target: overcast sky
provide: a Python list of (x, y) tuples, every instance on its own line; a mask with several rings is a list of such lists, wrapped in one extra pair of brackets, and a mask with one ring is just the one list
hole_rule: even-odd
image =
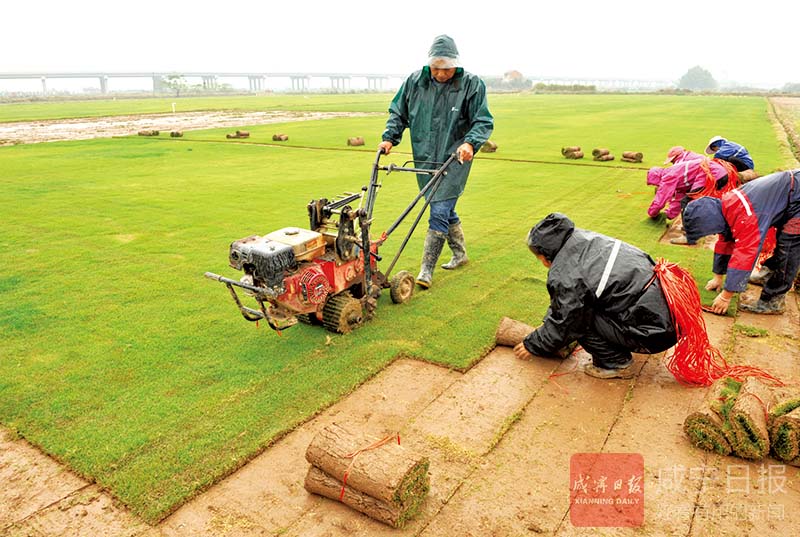
[(406, 74), (424, 63), (431, 40), (440, 33), (450, 34), (457, 42), (465, 69), (484, 76), (499, 75), (514, 68), (527, 76), (677, 80), (695, 64), (709, 70), (717, 81), (773, 87), (800, 80), (800, 1), (777, 0), (709, 2), (705, 10), (697, 0), (658, 2), (642, 0), (569, 1), (496, 0), (439, 2), (412, 0), (394, 2), (358, 0), (235, 0), (211, 2), (195, 0), (142, 0), (119, 2), (104, 0), (42, 0), (27, 2), (11, 0), (3, 3), (0, 34), (0, 73), (24, 71), (180, 71), (185, 70), (281, 72), (290, 71)]

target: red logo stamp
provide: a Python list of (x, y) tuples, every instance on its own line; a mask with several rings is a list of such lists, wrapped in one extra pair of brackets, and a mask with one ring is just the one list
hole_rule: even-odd
[(570, 519), (573, 526), (580, 527), (637, 527), (642, 525), (644, 521), (644, 462), (641, 454), (624, 453), (581, 453), (572, 455), (570, 462)]

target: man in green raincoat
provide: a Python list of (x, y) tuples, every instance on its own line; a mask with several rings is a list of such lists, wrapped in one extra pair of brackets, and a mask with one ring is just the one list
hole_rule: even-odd
[[(421, 269), (416, 281), (422, 288), (430, 288), (434, 268), (446, 240), (453, 254), (451, 260), (441, 267), (445, 269), (454, 269), (467, 263), (466, 247), (460, 220), (455, 210), (456, 202), (464, 190), (471, 166), (473, 156), (488, 139), (493, 129), (493, 118), (488, 109), (485, 84), (479, 77), (464, 70), (459, 64), (459, 54), (453, 39), (445, 34), (435, 38), (429, 52), (428, 65), (410, 75), (405, 81), (391, 102), (389, 110), (390, 115), (379, 147), (387, 154), (401, 141), (404, 130), (409, 127), (414, 160), (419, 168), (436, 168), (435, 163), (443, 163), (452, 153), (456, 153), (460, 163), (451, 165), (438, 190), (430, 201), (429, 227), (425, 241)], [(421, 173), (417, 178), (420, 189), (424, 187), (431, 177)]]

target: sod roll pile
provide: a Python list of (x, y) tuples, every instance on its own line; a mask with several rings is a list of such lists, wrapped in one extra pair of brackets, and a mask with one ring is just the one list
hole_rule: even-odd
[(561, 152), (564, 157), (568, 159), (581, 159), (585, 156), (580, 146), (568, 146), (566, 147), (562, 147)]
[(279, 133), (272, 135), (272, 140), (275, 141), (288, 141), (289, 138), (287, 134)]
[(347, 145), (350, 146), (363, 146), (365, 143), (363, 137), (351, 137), (347, 139)]
[(614, 156), (611, 154), (609, 149), (605, 148), (595, 148), (592, 152), (594, 162), (595, 161), (610, 161), (614, 160)]
[(305, 479), (305, 488), (310, 492), (341, 502), (358, 511), (395, 528), (403, 527), (407, 521), (417, 514), (429, 491), (428, 459), (412, 453), (397, 442), (394, 436), (386, 442), (350, 431), (334, 423), (318, 432), (306, 451), (306, 459), (312, 465)]
[(641, 163), (643, 159), (643, 153), (639, 152), (629, 151), (623, 151), (621, 160), (626, 162), (637, 163)]
[(752, 377), (748, 377), (742, 383), (730, 377), (719, 379), (710, 388), (706, 398), (697, 410), (689, 415), (684, 422), (684, 432), (695, 447), (725, 455), (735, 455), (746, 459), (761, 460), (770, 452), (779, 461), (800, 467), (800, 388), (794, 387), (773, 388)]
[(493, 153), (497, 151), (498, 147), (497, 143), (491, 140), (487, 140), (481, 147), (480, 151), (483, 152), (489, 153)]
[(249, 138), (250, 134), (249, 131), (244, 131), (238, 130), (233, 134), (227, 134), (226, 137), (228, 139), (238, 139)]
[(784, 391), (776, 392), (774, 403), (769, 412), (770, 430), (770, 438), (773, 454), (780, 461), (796, 466), (800, 466), (800, 389), (793, 391)]

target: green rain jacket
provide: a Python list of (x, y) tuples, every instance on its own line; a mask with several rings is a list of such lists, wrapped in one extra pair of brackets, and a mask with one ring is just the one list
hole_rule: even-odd
[[(484, 82), (477, 76), (458, 68), (453, 78), (443, 84), (437, 82), (432, 78), (429, 66), (425, 66), (422, 70), (415, 72), (408, 77), (392, 100), (389, 110), (390, 116), (381, 139), (396, 145), (400, 143), (404, 130), (409, 127), (414, 158), (420, 168), (434, 168), (434, 165), (421, 165), (422, 161), (443, 162), (464, 142), (470, 142), (476, 154), (482, 145), (489, 139), (493, 129), (493, 118), (488, 108)], [(441, 201), (458, 197), (463, 193), (472, 162), (458, 163), (451, 164), (445, 177), (432, 201)], [(418, 184), (421, 189), (430, 179), (430, 175), (417, 175)]]

